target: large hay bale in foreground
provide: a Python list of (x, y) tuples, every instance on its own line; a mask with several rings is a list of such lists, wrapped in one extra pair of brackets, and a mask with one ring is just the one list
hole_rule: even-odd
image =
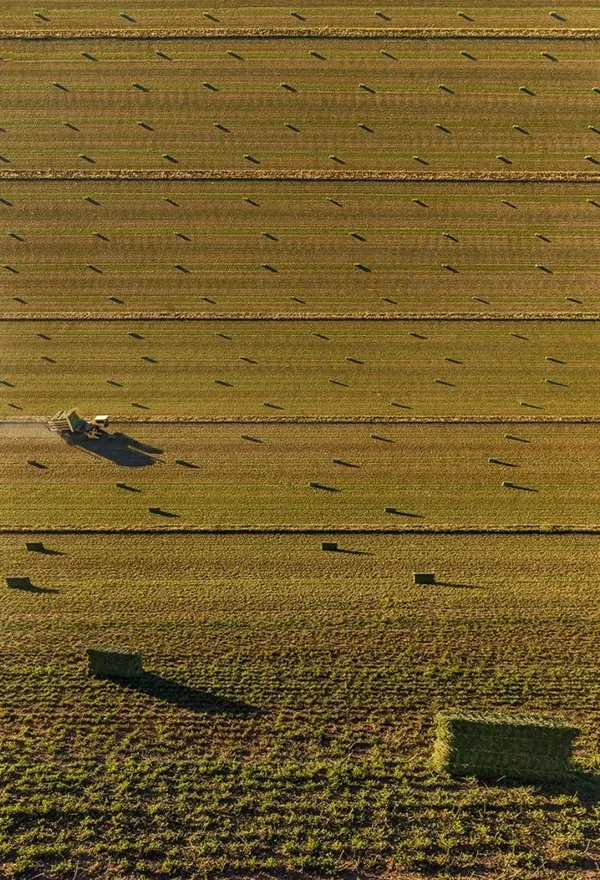
[(541, 718), (525, 714), (458, 712), (442, 712), (436, 715), (437, 736), (434, 748), (432, 762), (435, 769), (459, 776), (474, 776), (498, 779), (502, 777), (526, 781), (547, 781), (560, 779), (568, 772), (572, 741), (580, 731), (561, 719)]
[(88, 674), (101, 678), (116, 678), (127, 679), (140, 677), (143, 671), (141, 654), (138, 650), (119, 647), (104, 647), (87, 649), (88, 665)]

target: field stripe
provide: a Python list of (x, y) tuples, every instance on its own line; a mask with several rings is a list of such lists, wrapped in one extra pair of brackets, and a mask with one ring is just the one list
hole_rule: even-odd
[(413, 533), (436, 534), (496, 534), (500, 535), (523, 534), (542, 535), (558, 534), (600, 534), (600, 525), (583, 526), (571, 524), (537, 525), (459, 526), (441, 524), (426, 526), (347, 526), (343, 527), (322, 525), (292, 526), (271, 525), (261, 526), (170, 526), (148, 527), (144, 526), (102, 527), (64, 527), (58, 526), (0, 527), (0, 534), (22, 535), (35, 534), (62, 534), (85, 535), (105, 534), (112, 535), (176, 534), (212, 534), (216, 535), (261, 534), (345, 535), (352, 534), (398, 534)]
[[(278, 416), (266, 417), (262, 416), (184, 417), (172, 416), (157, 417), (133, 416), (129, 415), (125, 417), (111, 417), (111, 424), (128, 425), (292, 425), (330, 424), (335, 425), (445, 425), (524, 424), (528, 425), (545, 424), (577, 425), (582, 424), (600, 424), (600, 415), (588, 416), (554, 416), (550, 415), (512, 416), (385, 416), (372, 415), (358, 416)], [(0, 425), (45, 424), (50, 415), (46, 416), (20, 416), (0, 417)]]
[(142, 40), (264, 38), (404, 39), (526, 39), (593, 40), (600, 39), (600, 29), (594, 28), (402, 28), (395, 27), (372, 28), (333, 26), (312, 27), (241, 27), (197, 28), (115, 29), (90, 28), (84, 29), (0, 29), (0, 40), (48, 40), (109, 39)]
[(547, 313), (493, 313), (359, 313), (336, 314), (322, 313), (215, 313), (199, 312), (195, 313), (129, 312), (116, 313), (112, 312), (100, 313), (52, 312), (49, 313), (0, 313), (0, 322), (124, 322), (128, 321), (169, 322), (215, 322), (236, 321), (259, 322), (348, 322), (356, 321), (409, 322), (419, 321), (476, 322), (492, 322), (496, 321), (515, 322), (595, 322), (600, 321), (600, 313), (565, 312)]
[(577, 172), (497, 171), (453, 171), (438, 173), (426, 171), (366, 170), (268, 170), (193, 169), (187, 170), (101, 169), (88, 170), (84, 169), (17, 169), (11, 170), (1, 169), (0, 180), (11, 181), (169, 181), (227, 180), (232, 181), (323, 181), (337, 183), (346, 181), (381, 182), (442, 183), (600, 183), (600, 172), (586, 171)]

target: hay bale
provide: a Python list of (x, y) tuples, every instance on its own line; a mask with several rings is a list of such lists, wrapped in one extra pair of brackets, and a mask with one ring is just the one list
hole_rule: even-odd
[(497, 779), (503, 777), (526, 781), (543, 781), (560, 779), (567, 773), (572, 741), (579, 731), (561, 719), (541, 718), (525, 714), (458, 712), (439, 712), (435, 718), (437, 733), (432, 760), (435, 769), (459, 776), (477, 776)]
[(324, 541), (321, 546), (323, 551), (329, 551), (333, 552), (338, 551), (338, 542)]
[(31, 582), (30, 577), (26, 576), (18, 576), (16, 577), (6, 577), (5, 579), (7, 587), (15, 589), (26, 589), (32, 586)]
[(413, 572), (413, 578), (414, 584), (419, 585), (428, 585), (435, 584), (435, 573), (431, 573)]
[(87, 648), (88, 668), (88, 674), (100, 678), (139, 678), (143, 671), (141, 653), (135, 649), (116, 647), (105, 647), (101, 648)]

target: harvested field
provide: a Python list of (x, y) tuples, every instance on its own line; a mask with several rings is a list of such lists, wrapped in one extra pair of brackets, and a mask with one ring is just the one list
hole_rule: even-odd
[[(336, 322), (180, 322), (22, 322), (10, 322), (2, 326), (3, 357), (0, 399), (0, 416), (51, 415), (70, 402), (90, 418), (98, 411), (122, 418), (129, 416), (204, 418), (263, 416), (449, 416), (587, 416), (596, 414), (598, 328), (595, 322)], [(271, 401), (282, 409), (269, 412), (264, 403)]]
[[(52, 876), (73, 876), (75, 865), (93, 877), (95, 864), (113, 863), (115, 876), (177, 873), (183, 861), (192, 876), (228, 864), (243, 870), (251, 858), (256, 870), (275, 863), (281, 871), (333, 873), (360, 863), (363, 876), (385, 872), (465, 876), (474, 862), (494, 878), (512, 872), (527, 880), (583, 877), (582, 834), (596, 825), (596, 774), (598, 594), (596, 537), (359, 536), (341, 544), (356, 553), (323, 553), (315, 536), (129, 536), (44, 536), (45, 553), (25, 551), (26, 536), (2, 537), (4, 571), (29, 575), (39, 594), (6, 589), (3, 599), (5, 628), (0, 693), (3, 723), (0, 751), (6, 780), (0, 791), (6, 830), (1, 859), (28, 877), (47, 863)], [(428, 766), (435, 710), (474, 706), (554, 715), (570, 706), (569, 718), (584, 730), (576, 745), (577, 774), (565, 789), (485, 784), (434, 775)], [(118, 641), (141, 648), (147, 673), (139, 687), (86, 679), (84, 649), (97, 640)], [(412, 569), (433, 569), (443, 584), (425, 588), (412, 585)], [(54, 824), (59, 813), (64, 818), (58, 838)], [(571, 867), (547, 867), (553, 859)]]
[(323, 425), (192, 425), (121, 425), (111, 438), (70, 443), (47, 432), (44, 426), (25, 444), (14, 427), (0, 425), (0, 481), (8, 488), (0, 501), (0, 526), (24, 527), (43, 526), (119, 527), (148, 526), (311, 526), (435, 525), (478, 526), (557, 524), (587, 526), (597, 524), (600, 487), (596, 450), (600, 431), (599, 425), (529, 425), (507, 432), (499, 425), (387, 425), (383, 426)]
[(462, 15), (458, 14), (456, 4), (450, 0), (421, 0), (417, 5), (404, 0), (387, 5), (380, 11), (357, 0), (341, 2), (333, 0), (306, 0), (297, 11), (282, 2), (237, 2), (228, 7), (203, 8), (183, 0), (146, 0), (125, 7), (114, 0), (84, 3), (71, 0), (55, 0), (39, 10), (28, 5), (24, 8), (23, 0), (8, 0), (3, 4), (2, 27), (35, 29), (102, 28), (124, 33), (133, 29), (174, 28), (202, 28), (208, 30), (231, 27), (260, 27), (297, 28), (301, 26), (375, 27), (492, 28), (518, 27), (540, 29), (598, 27), (597, 12), (588, 2), (569, 0), (568, 5), (561, 5), (559, 14), (550, 15), (550, 8), (531, 0), (510, 6), (498, 1), (490, 4), (477, 0)]
[[(598, 382), (600, 147), (597, 8), (582, 0), (554, 10), (533, 0), (458, 8), (447, 0), (395, 1), (390, 7), (312, 0), (295, 9), (274, 0), (204, 9), (186, 0), (145, 0), (124, 8), (112, 0), (53, 0), (42, 9), (6, 0), (0, 16), (0, 553), (4, 623), (0, 675), (0, 877), (9, 880), (369, 880), (593, 880), (599, 867), (598, 552), (600, 493)], [(555, 785), (516, 786), (498, 764), (498, 780), (454, 779), (430, 763), (438, 710), (559, 716), (580, 729), (571, 773)], [(142, 658), (144, 674), (128, 681), (87, 677), (88, 648)], [(60, 435), (46, 430), (49, 415), (75, 406), (86, 419), (108, 412), (109, 433)]]
[(2, 153), (6, 165), (15, 169), (41, 168), (66, 169), (137, 167), (148, 169), (307, 169), (471, 171), (598, 171), (598, 136), (595, 131), (597, 46), (594, 41), (398, 41), (314, 39), (308, 47), (306, 40), (238, 41), (161, 40), (160, 50), (169, 60), (158, 56), (151, 41), (5, 41), (0, 48), (4, 60), (2, 90)]
[(600, 218), (600, 185), (590, 184), (457, 184), (226, 182), (63, 182), (4, 182), (0, 187), (0, 231), (5, 268), (3, 272), (2, 311), (15, 313), (136, 311), (297, 313), (432, 312), (600, 312), (600, 275), (595, 244)]

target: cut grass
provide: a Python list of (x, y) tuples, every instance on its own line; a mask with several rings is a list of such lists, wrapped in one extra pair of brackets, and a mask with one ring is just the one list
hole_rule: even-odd
[(114, 322), (19, 322), (2, 323), (3, 379), (15, 387), (6, 387), (0, 400), (0, 416), (14, 416), (13, 402), (30, 415), (48, 416), (70, 404), (91, 417), (98, 411), (122, 418), (134, 415), (132, 401), (147, 405), (149, 418), (242, 418), (262, 415), (264, 401), (274, 400), (286, 408), (281, 415), (296, 416), (522, 416), (521, 400), (541, 406), (541, 416), (594, 416), (597, 409), (596, 364), (598, 328), (594, 322), (528, 322), (522, 340), (509, 332), (523, 325), (503, 322), (304, 322)]
[[(426, 161), (433, 172), (497, 170), (499, 153), (509, 158), (515, 170), (550, 172), (591, 170), (586, 158), (597, 136), (586, 128), (596, 109), (594, 66), (597, 48), (593, 41), (543, 42), (550, 53), (565, 59), (562, 67), (539, 56), (539, 44), (516, 40), (476, 41), (385, 41), (399, 63), (391, 63), (370, 40), (313, 40), (310, 45), (328, 57), (326, 64), (309, 57), (305, 40), (263, 41), (161, 41), (173, 64), (148, 54), (145, 42), (81, 40), (72, 47), (63, 41), (4, 41), (0, 54), (11, 62), (4, 71), (3, 153), (15, 167), (67, 169), (79, 166), (78, 154), (92, 136), (94, 167), (163, 169), (165, 149), (178, 160), (178, 168), (241, 169), (249, 165), (244, 156), (258, 157), (262, 169), (329, 169), (332, 155), (341, 157), (350, 170), (415, 170), (414, 155)], [(82, 47), (102, 60), (101, 88), (96, 67), (78, 54)], [(469, 49), (482, 60), (457, 62), (460, 52)], [(513, 124), (525, 124), (536, 136), (527, 138), (512, 129)], [(226, 53), (229, 45), (249, 60), (248, 67)], [(81, 134), (56, 123), (56, 117), (77, 123)], [(142, 113), (156, 133), (141, 130), (137, 123)], [(302, 134), (290, 133), (282, 124), (288, 120), (298, 125)], [(226, 137), (213, 126), (216, 119), (232, 130)], [(449, 120), (451, 135), (436, 129), (435, 123)], [(203, 87), (205, 70), (210, 69), (212, 92)], [(366, 136), (357, 123), (367, 123), (376, 133)], [(294, 94), (281, 88), (281, 80), (293, 82)], [(377, 96), (360, 91), (361, 82), (376, 90)], [(51, 76), (69, 92), (52, 87)], [(131, 82), (143, 85), (143, 93), (131, 88)], [(174, 102), (185, 108), (173, 114)]]
[[(51, 537), (44, 542), (60, 556), (26, 552), (24, 537), (1, 537), (4, 570), (29, 573), (32, 583), (59, 591), (42, 597), (11, 589), (3, 598), (4, 646), (0, 693), (3, 727), (0, 752), (6, 775), (0, 798), (6, 817), (0, 839), (4, 869), (25, 876), (42, 872), (59, 880), (72, 877), (76, 860), (87, 878), (100, 878), (111, 859), (116, 876), (191, 878), (205, 871), (243, 871), (251, 858), (255, 871), (337, 873), (342, 851), (347, 865), (360, 860), (363, 872), (466, 877), (477, 864), (494, 877), (515, 871), (528, 880), (582, 876), (596, 822), (596, 706), (600, 697), (596, 665), (598, 593), (596, 537), (502, 537), (364, 536), (341, 540), (339, 547), (364, 553), (321, 553), (319, 536)], [(483, 786), (434, 774), (429, 767), (435, 710), (474, 705), (483, 710), (564, 714), (584, 732), (576, 743), (575, 764), (580, 774), (562, 788), (510, 787), (493, 781)], [(147, 674), (138, 688), (86, 678), (85, 647), (96, 638), (134, 645), (143, 653)], [(412, 585), (412, 570), (433, 567), (443, 583), (426, 589)], [(570, 870), (547, 867), (553, 861), (569, 862)], [(61, 813), (59, 840), (52, 816)]]
[(452, 0), (441, 0), (428, 4), (386, 5), (381, 10), (357, 0), (309, 0), (297, 10), (279, 0), (265, 0), (257, 4), (239, 4), (223, 7), (198, 7), (182, 0), (146, 0), (142, 3), (128, 4), (126, 12), (118, 0), (103, 0), (90, 6), (83, 6), (73, 0), (56, 0), (43, 7), (43, 13), (24, 6), (21, 0), (6, 0), (3, 9), (2, 27), (6, 29), (53, 30), (98, 28), (122, 34), (137, 30), (168, 29), (202, 29), (208, 34), (225, 28), (246, 27), (257, 29), (276, 28), (288, 30), (329, 26), (345, 28), (388, 28), (392, 27), (472, 29), (489, 28), (533, 28), (542, 32), (549, 29), (594, 28), (598, 26), (594, 7), (588, 2), (573, 0), (555, 12), (533, 0), (519, 3), (518, 7), (508, 7), (499, 2), (490, 4), (477, 0), (461, 12)]
[[(116, 310), (109, 297), (118, 291), (122, 312), (198, 312), (200, 305), (205, 311), (281, 313), (448, 312), (452, 313), (600, 311), (600, 290), (595, 239), (598, 221), (597, 186), (590, 184), (456, 184), (228, 182), (178, 182), (3, 182), (1, 189), (0, 222), (6, 263), (18, 269), (18, 274), (5, 272), (1, 310), (16, 313), (66, 311), (97, 313)], [(364, 262), (372, 269), (370, 273), (358, 272), (353, 263)], [(552, 276), (535, 269), (538, 263), (551, 265)], [(442, 263), (457, 265), (458, 275), (442, 270)], [(90, 262), (104, 270), (101, 276), (84, 268)], [(189, 267), (189, 275), (172, 269), (177, 262)], [(275, 263), (278, 273), (265, 272), (262, 263)], [(349, 234), (357, 230), (368, 240), (359, 242)], [(184, 232), (192, 241), (179, 239), (173, 231)], [(265, 230), (277, 236), (277, 242), (263, 236)], [(517, 204), (517, 210), (509, 209), (502, 200)], [(488, 300), (489, 306), (475, 301), (474, 296)], [(415, 198), (427, 203), (427, 210), (415, 203)]]
[[(578, 880), (597, 862), (597, 639), (598, 424), (533, 424), (535, 418), (596, 415), (596, 323), (460, 321), (466, 315), (588, 315), (600, 312), (597, 257), (592, 244), (598, 220), (595, 42), (569, 39), (594, 18), (588, 3), (551, 12), (528, 0), (519, 9), (475, 6), (458, 12), (449, 2), (380, 10), (311, 0), (297, 12), (278, 3), (206, 11), (174, 0), (123, 8), (108, 0), (92, 6), (57, 0), (39, 12), (7, 0), (1, 25), (42, 29), (103, 26), (103, 39), (4, 40), (0, 231), (5, 249), (1, 314), (168, 315), (175, 321), (1, 322), (0, 553), (5, 581), (0, 702), (0, 874), (19, 880), (87, 880), (306, 877), (517, 877), (521, 880)], [(563, 714), (584, 732), (576, 748), (576, 770), (561, 788), (516, 788), (432, 775), (433, 715), (441, 709)], [(406, 34), (419, 39), (339, 39), (303, 32), (302, 39), (228, 39), (226, 28), (248, 25), (272, 38), (289, 28), (344, 25), (347, 38), (370, 26), (532, 27), (527, 39), (448, 39), (453, 31)], [(74, 404), (88, 417), (102, 410), (120, 417), (107, 438), (70, 445), (28, 418)], [(94, 645), (128, 645), (143, 653), (146, 672), (130, 685), (86, 677), (85, 648)], [(474, 420), (514, 411), (533, 420), (519, 424), (334, 424), (370, 413)], [(304, 321), (178, 321), (178, 314), (289, 316), (301, 309)], [(440, 322), (362, 321), (385, 312), (446, 315)], [(436, 571), (436, 583), (425, 587), (412, 584), (413, 571)], [(184, 27), (182, 40), (161, 39), (164, 25)], [(238, 424), (176, 424), (202, 415)], [(354, 316), (352, 322), (306, 320), (318, 314)], [(118, 529), (157, 530), (153, 535), (114, 535)], [(561, 40), (539, 40), (548, 27), (559, 28)], [(323, 539), (335, 539), (339, 552), (322, 553)], [(412, 534), (365, 534), (394, 527)], [(508, 172), (509, 183), (480, 183)], [(104, 533), (60, 535), (61, 528)]]
[[(10, 487), (0, 502), (0, 526), (194, 526), (305, 526), (316, 527), (389, 525), (388, 505), (422, 516), (426, 526), (533, 525), (543, 523), (586, 526), (596, 524), (600, 489), (590, 476), (597, 464), (596, 447), (600, 429), (597, 425), (529, 425), (521, 433), (532, 442), (518, 445), (504, 438), (502, 425), (385, 425), (378, 434), (388, 442), (375, 442), (369, 425), (262, 425), (254, 431), (263, 444), (250, 444), (241, 437), (240, 425), (119, 425), (117, 436), (73, 446), (39, 426), (0, 425), (2, 485)], [(508, 478), (505, 469), (489, 463), (489, 457), (507, 460), (519, 467), (510, 469), (511, 489), (501, 485)], [(141, 492), (124, 492), (114, 486), (119, 477), (135, 484)], [(359, 464), (360, 468), (341, 469), (332, 462), (336, 458)], [(337, 492), (316, 492), (310, 482), (336, 487)], [(194, 470), (176, 465), (177, 458), (200, 466)], [(46, 466), (44, 471), (27, 464), (27, 455)]]

